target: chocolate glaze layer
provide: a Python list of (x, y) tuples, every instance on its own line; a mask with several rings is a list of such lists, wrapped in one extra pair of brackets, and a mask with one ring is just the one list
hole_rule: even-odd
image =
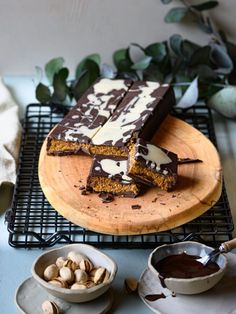
[(77, 103), (51, 133), (48, 138), (48, 150), (50, 145), (50, 141), (54, 139), (79, 143), (89, 143), (91, 139), (111, 116), (133, 82), (126, 80), (116, 80), (114, 81), (106, 79), (97, 79), (95, 82), (80, 99)]
[(175, 104), (175, 97), (172, 88), (168, 85), (164, 85), (160, 86), (159, 83), (138, 81), (133, 83), (133, 84), (124, 98), (115, 111), (111, 118), (105, 124), (102, 129), (100, 129), (92, 139), (91, 144), (96, 145), (101, 145), (122, 147), (127, 145), (131, 140), (140, 137), (148, 140), (153, 136), (157, 129), (170, 111), (171, 107)]
[(141, 165), (154, 171), (157, 173), (164, 175), (177, 175), (178, 159), (176, 154), (161, 147), (152, 144), (142, 139), (138, 139), (135, 145), (135, 154), (134, 159), (138, 161)]

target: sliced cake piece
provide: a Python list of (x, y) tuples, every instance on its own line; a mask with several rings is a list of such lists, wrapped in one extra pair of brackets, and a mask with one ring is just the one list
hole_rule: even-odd
[(149, 141), (152, 138), (156, 131), (170, 111), (172, 107), (175, 103), (175, 99), (172, 87), (168, 85), (161, 85), (156, 82), (142, 81), (138, 81), (133, 83), (133, 84), (126, 94), (124, 98), (115, 111), (112, 116), (93, 137), (90, 143), (89, 148), (91, 154), (118, 155), (128, 156), (129, 148), (133, 141), (134, 141), (139, 137)]
[(177, 180), (177, 173), (178, 159), (176, 154), (165, 149), (154, 145), (147, 142), (142, 139), (138, 139), (136, 143), (132, 145), (129, 156), (128, 161), (128, 170), (127, 174), (132, 177), (136, 180), (147, 185), (153, 186), (157, 186), (164, 190), (168, 190), (172, 189), (175, 185)]
[(130, 176), (126, 175), (127, 169), (127, 157), (117, 156), (111, 156), (95, 155), (93, 158), (92, 167), (91, 165), (90, 173), (87, 180), (87, 187), (92, 188), (96, 192), (108, 192), (112, 193), (116, 195), (122, 195), (128, 197), (136, 197), (139, 193), (139, 186)]
[(86, 150), (87, 146), (90, 142), (92, 138), (101, 128), (113, 113), (120, 102), (131, 85), (132, 81), (120, 80), (112, 80), (103, 78), (96, 81), (80, 99), (78, 103), (70, 111), (65, 117), (53, 130), (49, 135), (47, 141), (47, 153), (50, 155), (60, 155), (77, 154), (81, 149)]

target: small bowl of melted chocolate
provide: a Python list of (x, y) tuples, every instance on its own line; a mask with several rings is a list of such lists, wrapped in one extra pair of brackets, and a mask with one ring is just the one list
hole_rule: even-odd
[(219, 255), (215, 261), (211, 261), (205, 266), (196, 260), (211, 252), (214, 249), (198, 242), (186, 241), (186, 242), (164, 245), (156, 248), (149, 256), (148, 265), (150, 269), (161, 283), (163, 287), (168, 289), (175, 293), (186, 294), (197, 294), (208, 290), (217, 284), (223, 276), (226, 269), (227, 261), (226, 257), (222, 254)]

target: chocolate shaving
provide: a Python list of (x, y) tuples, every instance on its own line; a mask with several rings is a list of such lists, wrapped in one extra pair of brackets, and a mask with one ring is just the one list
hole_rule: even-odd
[(99, 197), (101, 198), (103, 203), (109, 203), (113, 201), (114, 201), (114, 197), (111, 193), (101, 192), (100, 194), (99, 192)]
[(183, 158), (178, 158), (178, 164), (194, 163), (204, 162), (202, 160), (198, 159)]
[(81, 193), (81, 195), (88, 195), (89, 194), (86, 190), (82, 190)]
[(137, 205), (133, 205), (131, 206), (132, 208), (133, 209), (141, 209), (141, 205), (135, 204)]
[(158, 198), (157, 197), (153, 199), (152, 202), (153, 203), (155, 203), (156, 202)]
[(84, 187), (83, 185), (79, 187), (79, 190), (85, 190), (85, 185)]

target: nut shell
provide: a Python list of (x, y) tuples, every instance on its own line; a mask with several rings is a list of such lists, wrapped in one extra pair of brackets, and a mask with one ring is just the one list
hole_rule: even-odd
[(74, 290), (77, 289), (81, 289), (79, 290), (83, 289), (86, 289), (87, 288), (86, 285), (77, 283), (74, 283), (70, 288), (70, 289)]
[(70, 284), (73, 283), (74, 279), (74, 274), (70, 268), (63, 266), (59, 271), (60, 276), (62, 279), (63, 280)]
[(57, 278), (52, 279), (54, 280), (49, 281), (49, 283), (57, 286), (63, 288), (68, 288), (68, 286), (67, 282), (62, 279), (61, 277), (57, 277)]
[(80, 269), (81, 269), (88, 273), (91, 272), (91, 271), (94, 267), (92, 263), (89, 259), (82, 259), (79, 265)]
[(94, 278), (94, 282), (95, 284), (99, 284), (102, 283), (105, 277), (106, 273), (106, 269), (102, 267), (100, 267), (95, 271)]
[(42, 309), (44, 314), (57, 314), (59, 313), (59, 309), (56, 303), (51, 301), (46, 300), (46, 302), (45, 300), (42, 304)]
[(84, 283), (88, 280), (88, 276), (86, 272), (85, 271), (81, 269), (77, 269), (77, 271), (76, 269), (74, 273), (75, 277), (75, 281), (78, 283)]
[(70, 259), (71, 260), (78, 265), (79, 265), (82, 259), (86, 259), (87, 258), (83, 255), (74, 251), (70, 251), (67, 256), (69, 260)]
[(137, 291), (138, 286), (138, 282), (135, 278), (131, 277), (130, 278), (126, 278), (124, 282), (125, 288), (127, 293), (133, 293)]
[(48, 281), (52, 280), (52, 279), (57, 277), (59, 272), (58, 267), (57, 268), (56, 264), (52, 264), (47, 267), (46, 268), (44, 271), (44, 272), (43, 276), (46, 281)]
[(58, 268), (59, 269), (63, 267), (66, 260), (64, 257), (58, 257), (56, 261), (56, 265)]

